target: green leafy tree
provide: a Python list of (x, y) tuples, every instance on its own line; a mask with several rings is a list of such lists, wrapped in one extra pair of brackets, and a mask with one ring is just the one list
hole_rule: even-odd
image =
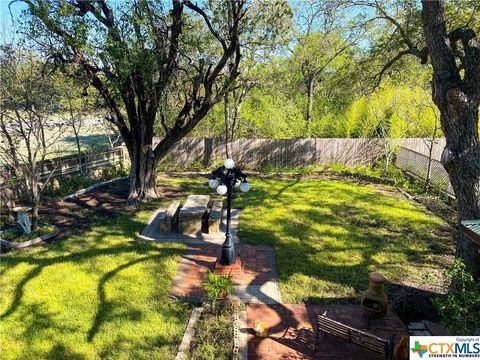
[(348, 51), (356, 43), (359, 33), (352, 28), (345, 26), (345, 14), (341, 12), (341, 2), (334, 2), (326, 0), (313, 0), (300, 3), (297, 13), (297, 32), (292, 62), (293, 68), (300, 76), (300, 80), (304, 87), (306, 96), (305, 121), (306, 134), (310, 137), (316, 86), (329, 77), (336, 77), (339, 70), (349, 56)]
[[(41, 45), (53, 63), (63, 67), (74, 66), (81, 71), (80, 78), (85, 80), (85, 84), (97, 90), (110, 110), (109, 121), (117, 127), (127, 148), (131, 161), (129, 201), (137, 201), (156, 197), (156, 169), (159, 162), (176, 142), (186, 136), (223, 96), (238, 74), (240, 58), (240, 35), (251, 30), (250, 24), (257, 14), (251, 14), (247, 1), (208, 1), (198, 5), (190, 1), (172, 0), (169, 4), (163, 1), (134, 0), (118, 3), (100, 0), (92, 1), (79, 1), (20, 0), (28, 6), (27, 14), (28, 34), (31, 40)], [(161, 138), (157, 144), (152, 143), (156, 128)]]
[[(348, 3), (358, 8), (368, 9), (362, 15), (367, 17), (369, 26), (375, 21), (379, 21), (383, 36), (376, 38), (375, 52), (382, 54), (384, 61), (374, 62), (382, 65), (377, 74), (377, 83), (406, 56), (415, 56), (423, 65), (430, 60), (432, 69), (432, 98), (440, 113), (440, 122), (447, 144), (442, 156), (442, 163), (448, 174), (458, 203), (458, 220), (473, 219), (480, 219), (480, 149), (479, 128), (480, 82), (480, 54), (477, 33), (480, 29), (478, 20), (480, 9), (468, 0), (455, 1), (433, 0), (422, 0), (420, 5), (417, 1), (377, 0), (353, 0)], [(476, 278), (480, 278), (480, 256), (477, 245), (461, 234), (456, 251), (456, 256), (461, 258)]]

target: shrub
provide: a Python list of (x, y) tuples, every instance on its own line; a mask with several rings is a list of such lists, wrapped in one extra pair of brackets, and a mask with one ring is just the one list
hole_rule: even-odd
[(207, 170), (206, 169), (206, 167), (201, 161), (195, 160), (189, 163), (187, 168), (188, 170), (198, 172)]
[(202, 288), (207, 292), (207, 296), (210, 302), (213, 311), (217, 301), (221, 298), (231, 294), (233, 291), (233, 285), (230, 276), (224, 275), (216, 275), (212, 272), (208, 272), (206, 278), (202, 284)]
[(434, 304), (438, 311), (442, 319), (442, 324), (456, 335), (480, 335), (480, 285), (467, 270), (466, 265), (459, 259), (455, 259), (453, 266), (445, 271), (446, 279), (446, 286), (449, 286), (446, 297), (433, 300)]

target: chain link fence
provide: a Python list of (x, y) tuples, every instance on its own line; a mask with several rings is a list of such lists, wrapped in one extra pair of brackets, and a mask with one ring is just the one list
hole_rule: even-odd
[(440, 139), (438, 142), (433, 144), (431, 159), (429, 155), (428, 142), (430, 140), (420, 139), (407, 139), (401, 143), (395, 164), (400, 168), (425, 181), (426, 181), (430, 161), (430, 184), (446, 194), (450, 196), (454, 196), (454, 192), (447, 173), (440, 161), (441, 151), (444, 145), (444, 139)]

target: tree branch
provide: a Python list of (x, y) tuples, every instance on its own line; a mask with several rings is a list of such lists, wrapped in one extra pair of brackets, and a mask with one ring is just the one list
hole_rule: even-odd
[(463, 46), (464, 56), (459, 57), (465, 72), (464, 77), (464, 91), (469, 95), (475, 96), (476, 98), (480, 97), (480, 53), (479, 44), (476, 38), (476, 34), (472, 29), (466, 28), (459, 28), (452, 31), (448, 36), (453, 52), (458, 54), (457, 49), (457, 42), (461, 41)]

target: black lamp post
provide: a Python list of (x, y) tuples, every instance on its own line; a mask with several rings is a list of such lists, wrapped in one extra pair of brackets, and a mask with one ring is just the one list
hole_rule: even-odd
[(241, 171), (239, 167), (235, 167), (234, 161), (231, 159), (226, 159), (223, 166), (221, 166), (212, 173), (212, 177), (209, 181), (209, 186), (217, 191), (218, 194), (227, 196), (227, 219), (225, 239), (222, 248), (220, 260), (220, 264), (225, 265), (235, 265), (236, 259), (234, 243), (231, 237), (231, 199), (234, 188), (238, 186), (242, 192), (247, 192), (250, 190), (250, 186), (246, 179), (246, 175)]

